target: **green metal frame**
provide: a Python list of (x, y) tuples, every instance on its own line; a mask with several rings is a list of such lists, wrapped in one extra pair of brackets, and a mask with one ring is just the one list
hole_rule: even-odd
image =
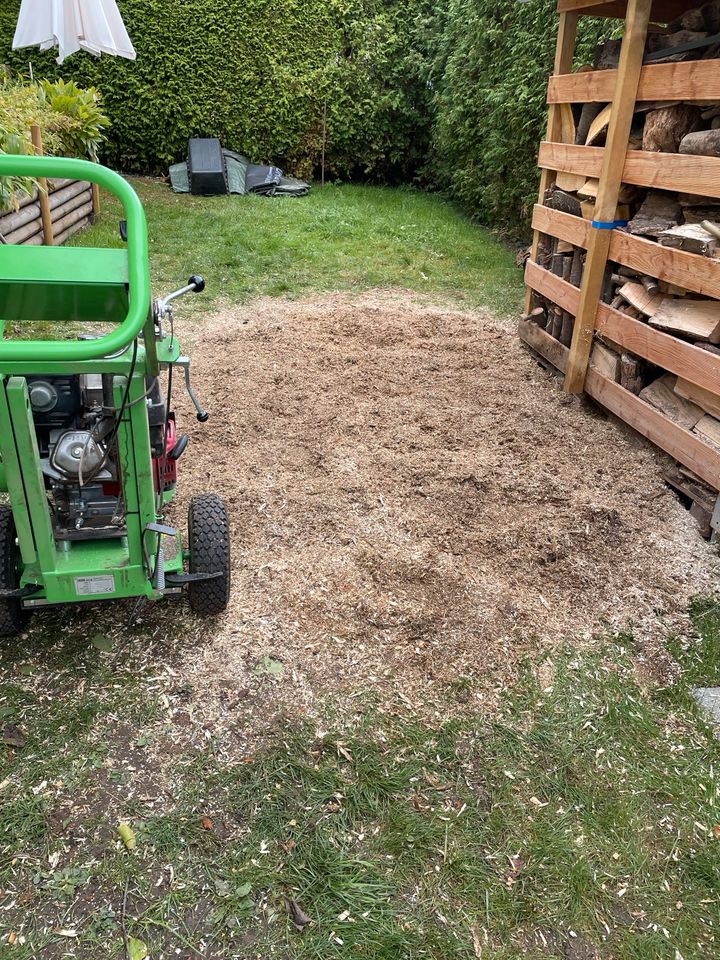
[[(110, 249), (0, 245), (0, 489), (9, 493), (23, 565), (21, 586), (33, 587), (25, 606), (125, 597), (156, 597), (161, 594), (150, 582), (158, 535), (147, 527), (160, 519), (162, 506), (155, 491), (147, 409), (142, 401), (146, 377), (177, 361), (181, 348), (174, 337), (157, 341), (151, 307), (146, 219), (138, 195), (122, 177), (107, 168), (82, 160), (0, 155), (0, 175), (78, 179), (98, 183), (121, 200), (127, 221), (127, 249)], [(77, 541), (55, 541), (25, 378), (30, 374), (112, 373), (118, 410), (130, 379), (128, 403), (117, 433), (123, 498), (127, 511), (127, 535), (121, 538)], [(9, 327), (49, 322), (109, 322), (116, 325), (110, 332), (91, 340), (3, 339)], [(178, 534), (177, 549), (167, 551), (166, 571), (181, 572), (183, 563), (182, 543)]]

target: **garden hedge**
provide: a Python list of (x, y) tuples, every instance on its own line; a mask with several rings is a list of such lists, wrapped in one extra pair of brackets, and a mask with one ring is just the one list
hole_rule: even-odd
[[(437, 45), (433, 67), (434, 89), (432, 145), (425, 174), (432, 183), (458, 199), (464, 207), (485, 223), (501, 225), (516, 235), (526, 235), (532, 205), (537, 199), (538, 174), (536, 160), (539, 141), (544, 137), (547, 119), (546, 93), (548, 75), (552, 72), (558, 23), (555, 3), (539, 0), (524, 3), (514, 0), (449, 0), (444, 29)], [(591, 61), (596, 43), (610, 35), (612, 21), (581, 18), (577, 59), (582, 63)]]
[(112, 125), (103, 159), (125, 171), (158, 173), (186, 155), (189, 135), (219, 136), (226, 146), (246, 153), (256, 161), (276, 161), (301, 177), (310, 175), (321, 159), (323, 115), (327, 104), (329, 169), (343, 176), (360, 174), (389, 179), (406, 179), (419, 165), (428, 143), (429, 94), (417, 70), (418, 51), (415, 42), (415, 14), (430, 6), (429, 0), (273, 0), (120, 0), (119, 6), (138, 54), (136, 62), (79, 52), (58, 67), (52, 53), (41, 54), (37, 49), (10, 52), (20, 0), (8, 0), (0, 10), (0, 48), (12, 71), (27, 74), (29, 60), (37, 77), (62, 77), (99, 88)]
[[(51, 53), (9, 51), (20, 0), (7, 0), (0, 10), (0, 50), (14, 72), (26, 72), (29, 59), (37, 76), (74, 78), (81, 86), (98, 86), (112, 124), (103, 159), (128, 172), (158, 173), (185, 156), (188, 136), (209, 135), (259, 161), (274, 161), (296, 175), (308, 177), (318, 170), (322, 147), (323, 114), (327, 113), (327, 161), (330, 174), (389, 181), (416, 180), (456, 197), (471, 216), (519, 235), (527, 232), (530, 207), (537, 191), (536, 151), (546, 123), (545, 89), (554, 54), (557, 18), (552, 0), (334, 0), (226, 0), (118, 0), (139, 57), (136, 62), (76, 53), (58, 68)], [(608, 35), (608, 22), (582, 19), (580, 59), (591, 59), (593, 44)]]

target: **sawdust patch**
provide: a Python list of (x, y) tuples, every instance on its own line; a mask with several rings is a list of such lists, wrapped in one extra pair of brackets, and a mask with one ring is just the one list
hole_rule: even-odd
[[(234, 583), (229, 612), (215, 624), (197, 625), (198, 644), (182, 656), (177, 671), (193, 690), (190, 712), (195, 721), (232, 728), (243, 742), (280, 716), (316, 715), (324, 697), (335, 694), (344, 710), (371, 694), (387, 709), (410, 707), (428, 716), (445, 717), (450, 705), (489, 709), (527, 651), (565, 639), (588, 641), (600, 631), (633, 629), (648, 663), (665, 666), (662, 640), (671, 632), (685, 629), (690, 596), (713, 591), (719, 567), (713, 551), (698, 535), (692, 519), (660, 480), (661, 455), (628, 431), (562, 391), (511, 333), (485, 314), (439, 307), (397, 291), (359, 295), (330, 295), (298, 302), (262, 301), (181, 326), (193, 359), (195, 384), (213, 415), (207, 426), (197, 425), (185, 400), (181, 400), (182, 423), (191, 434), (191, 448), (182, 464), (180, 516), (189, 496), (208, 488), (227, 498), (233, 527)], [(266, 672), (268, 656), (283, 674)]]

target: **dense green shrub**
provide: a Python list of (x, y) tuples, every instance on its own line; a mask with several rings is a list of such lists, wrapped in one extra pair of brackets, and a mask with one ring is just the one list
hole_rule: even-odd
[[(536, 154), (546, 121), (545, 90), (552, 66), (557, 26), (556, 4), (542, 0), (278, 0), (269, 8), (266, 0), (121, 0), (120, 7), (139, 56), (136, 62), (76, 53), (58, 68), (51, 53), (9, 50), (20, 0), (0, 4), (0, 45), (6, 63), (24, 73), (31, 58), (36, 75), (51, 78), (62, 76), (99, 88), (113, 128), (102, 154), (104, 161), (127, 172), (158, 173), (185, 156), (188, 136), (219, 136), (225, 145), (307, 177), (318, 171), (323, 145), (323, 124), (327, 125), (327, 166), (330, 174), (392, 181), (417, 179), (458, 199), (472, 216), (520, 235), (527, 231), (530, 208), (537, 190)], [(608, 35), (608, 21), (581, 20), (579, 58), (590, 60), (594, 43)]]
[[(61, 81), (26, 82), (6, 79), (0, 81), (0, 153), (33, 153), (31, 126), (38, 125), (42, 131), (44, 152), (51, 155), (89, 156), (92, 160), (97, 158), (97, 150), (104, 137), (103, 132), (109, 121), (101, 112), (99, 95), (95, 89), (81, 89), (74, 84)], [(32, 190), (34, 182), (29, 178), (0, 177), (0, 208), (4, 208), (17, 201), (17, 197)]]
[[(63, 125), (60, 137), (62, 153), (69, 156), (87, 156), (97, 163), (99, 148), (106, 138), (105, 131), (110, 122), (101, 109), (101, 99), (97, 90), (93, 87), (86, 89), (80, 88), (74, 81), (54, 80), (43, 80), (39, 85), (40, 98), (53, 114), (63, 118)], [(52, 152), (48, 148), (44, 143), (45, 152)]]
[[(521, 3), (516, 0), (447, 0), (446, 23), (437, 43), (433, 74), (435, 92), (432, 144), (426, 175), (432, 183), (459, 199), (466, 209), (485, 223), (502, 225), (518, 235), (526, 234), (531, 204), (536, 200), (538, 177), (536, 162), (538, 145), (545, 132), (547, 109), (545, 101), (548, 74), (552, 72), (558, 20), (555, 4), (540, 0)], [(595, 43), (609, 35), (608, 21), (582, 18), (578, 46), (579, 62), (591, 60)]]
[(318, 166), (322, 150), (323, 115), (327, 112), (327, 152), (329, 169), (343, 176), (358, 173), (386, 178), (409, 177), (420, 161), (428, 139), (428, 92), (419, 76), (415, 28), (415, 12), (430, 6), (429, 0), (277, 0), (271, 5), (262, 0), (121, 0), (120, 7), (138, 56), (136, 62), (78, 52), (58, 68), (52, 53), (40, 54), (37, 50), (9, 51), (20, 0), (8, 0), (0, 11), (0, 42), (4, 59), (16, 70), (26, 72), (29, 58), (37, 76), (62, 76), (99, 87), (112, 123), (111, 139), (102, 154), (106, 161), (126, 171), (159, 172), (185, 155), (189, 135), (219, 136), (226, 146), (243, 151), (257, 160), (273, 160), (304, 176)]

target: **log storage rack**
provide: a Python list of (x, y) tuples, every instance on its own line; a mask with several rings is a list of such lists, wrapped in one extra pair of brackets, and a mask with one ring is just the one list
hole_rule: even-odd
[[(675, 459), (662, 475), (684, 497), (705, 537), (720, 531), (720, 164), (720, 0), (700, 4), (694, 0), (558, 0), (559, 26), (554, 71), (548, 84), (548, 133), (539, 150), (540, 192), (532, 217), (533, 240), (526, 269), (527, 296), (518, 334), (544, 361), (563, 373), (566, 392), (587, 394)], [(576, 29), (581, 15), (625, 19), (623, 37), (599, 46), (592, 66), (575, 64)]]

